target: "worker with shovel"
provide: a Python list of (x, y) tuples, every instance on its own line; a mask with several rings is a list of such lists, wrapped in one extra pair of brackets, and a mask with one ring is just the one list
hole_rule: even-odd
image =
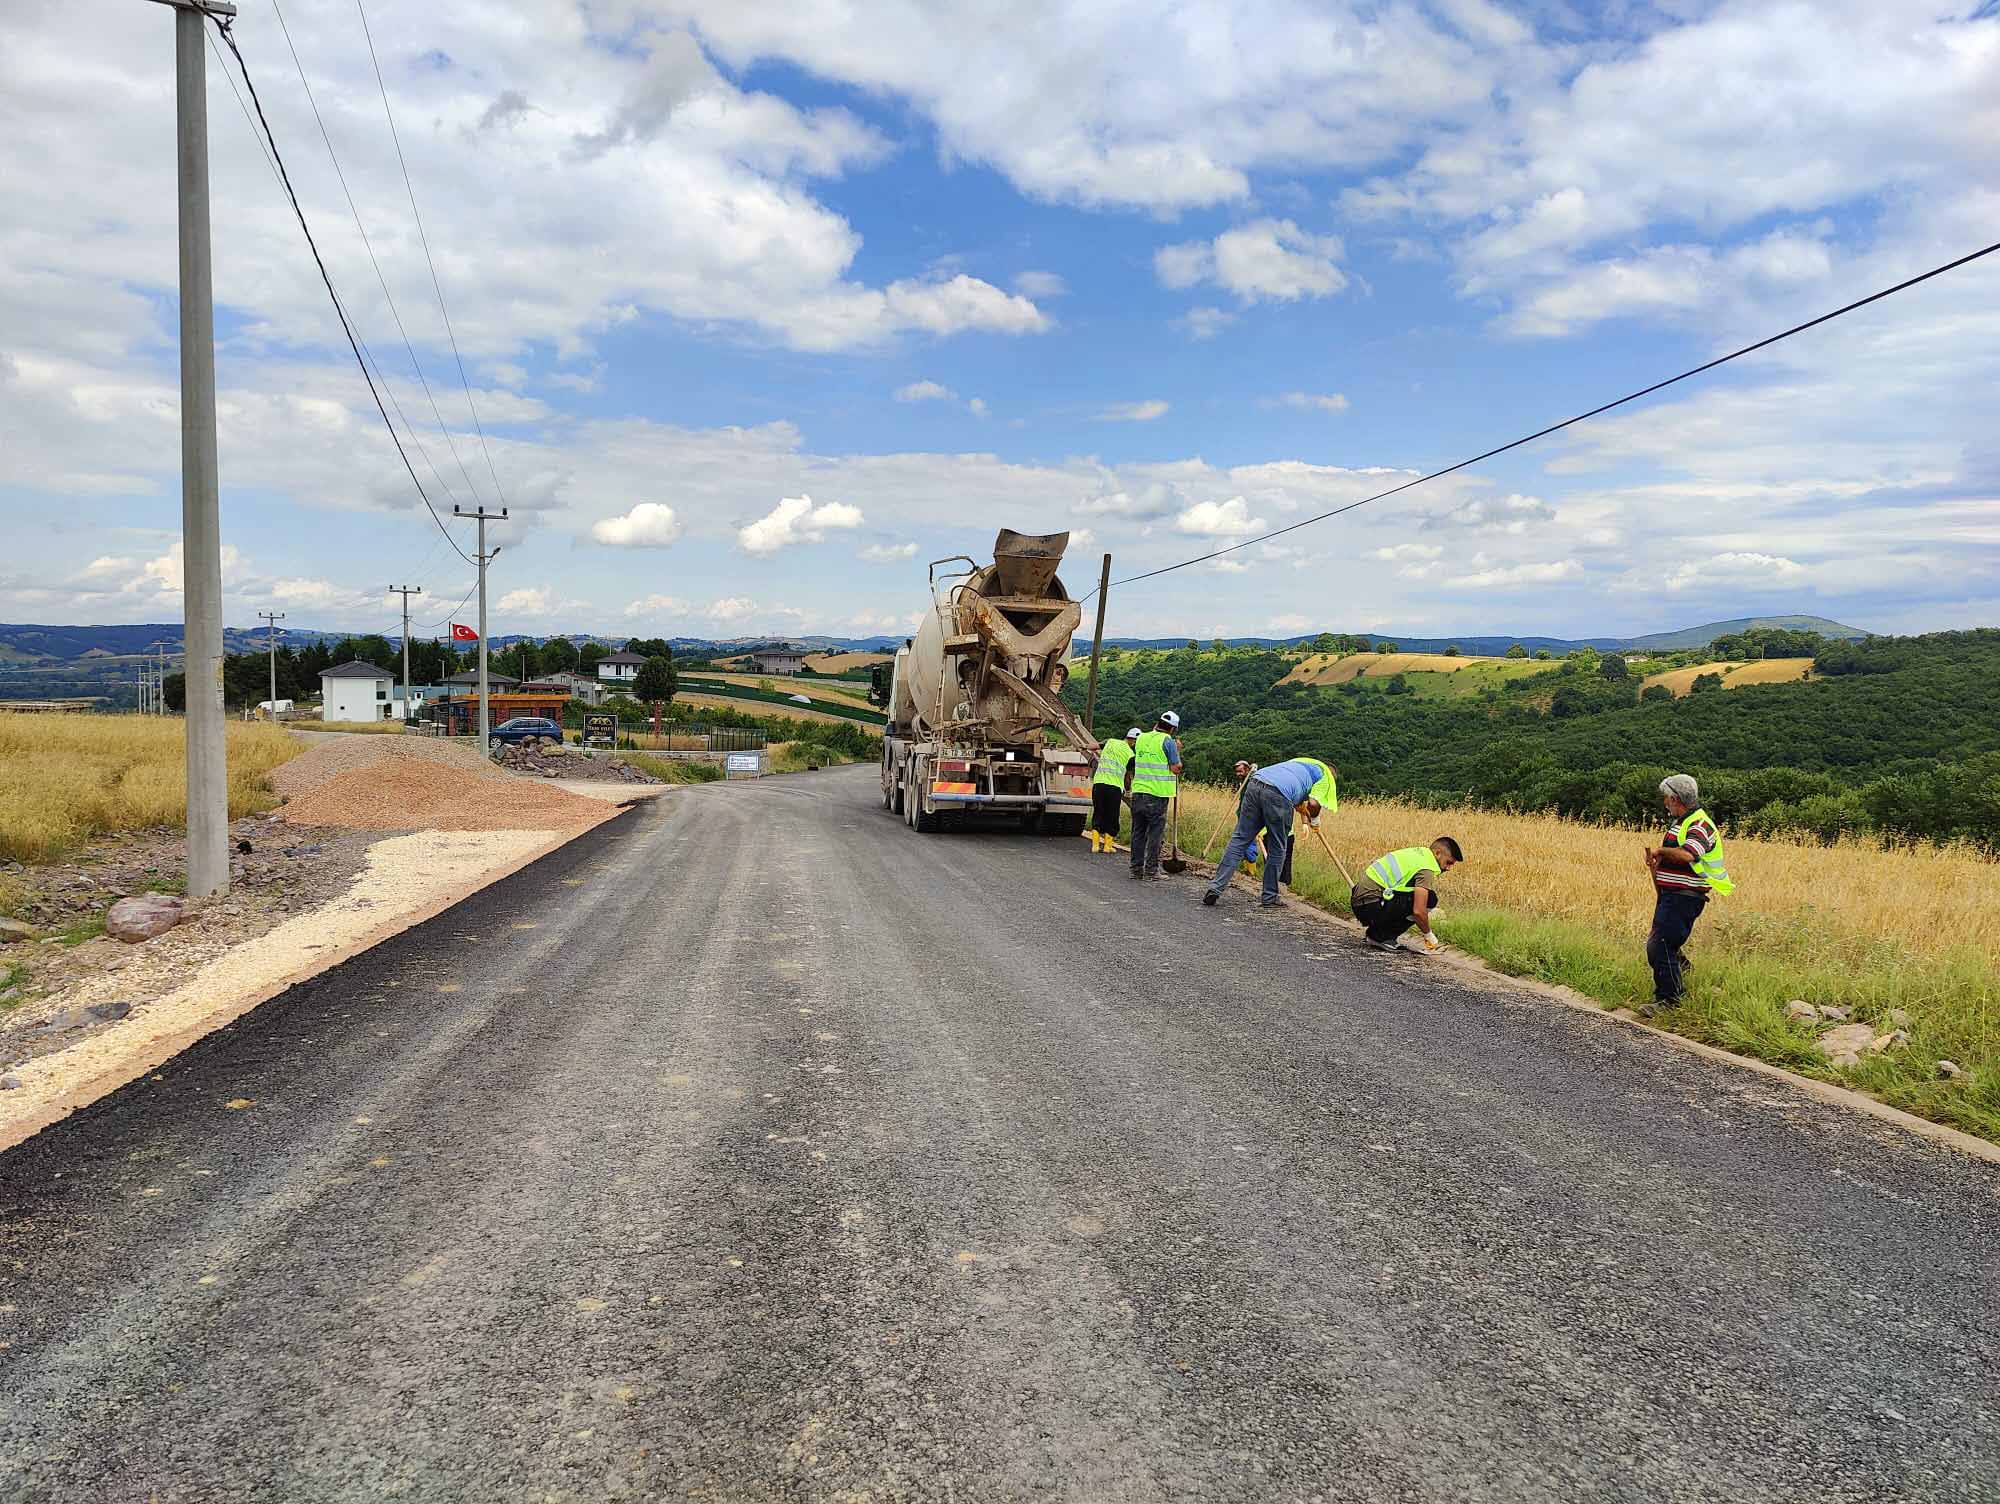
[(1408, 847), (1387, 853), (1368, 866), (1361, 881), (1352, 885), (1350, 904), (1354, 917), (1365, 925), (1367, 941), (1381, 950), (1400, 950), (1400, 937), (1414, 923), (1420, 932), (1425, 950), (1434, 954), (1443, 946), (1431, 927), (1430, 914), (1439, 904), (1432, 880), (1464, 859), (1459, 842), (1448, 836), (1440, 836), (1427, 847)]
[(1132, 824), (1130, 841), (1131, 875), (1135, 878), (1158, 878), (1161, 874), (1161, 850), (1169, 807), (1175, 797), (1183, 762), (1177, 739), (1180, 722), (1175, 711), (1162, 712), (1153, 730), (1140, 734), (1135, 743), (1131, 785)]
[(1091, 838), (1094, 855), (1115, 851), (1115, 839), (1120, 825), (1123, 805), (1132, 776), (1137, 741), (1144, 733), (1136, 726), (1129, 729), (1123, 740), (1114, 739), (1106, 742), (1101, 749), (1092, 784), (1092, 826), (1086, 833)]
[(1322, 816), (1337, 809), (1336, 769), (1330, 764), (1313, 758), (1297, 758), (1255, 770), (1244, 782), (1239, 797), (1237, 823), (1202, 901), (1213, 907), (1262, 830), (1264, 857), (1261, 906), (1268, 908), (1279, 904), (1279, 883), (1291, 846), (1295, 813), (1304, 816), (1309, 826), (1316, 829)]

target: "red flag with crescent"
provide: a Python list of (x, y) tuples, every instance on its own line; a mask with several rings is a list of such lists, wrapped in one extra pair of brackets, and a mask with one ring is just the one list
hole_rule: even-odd
[(478, 633), (474, 628), (453, 622), (451, 626), (451, 639), (455, 642), (470, 642), (478, 640)]

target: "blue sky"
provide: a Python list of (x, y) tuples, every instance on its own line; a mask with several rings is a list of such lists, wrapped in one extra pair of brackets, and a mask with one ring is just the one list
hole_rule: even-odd
[[(346, 0), (290, 0), (283, 13), (438, 412), (434, 417), (350, 216), (272, 6), (247, 0), (236, 30), (339, 289), (387, 376), (418, 472), (437, 503), (507, 500), (492, 630), (706, 635), (901, 632), (922, 600), (922, 561), (986, 548), (996, 527), (1075, 531), (1073, 585), (1109, 550), (1125, 575), (1245, 539), (1474, 452), (2000, 237), (2000, 18), (1926, 4), (1342, 0), (1042, 0), (1006, 10), (905, 0), (753, 6), (705, 0), (386, 7), (369, 18), (486, 439), (476, 436), (415, 233), (358, 20)], [(1589, 427), (1363, 511), (1113, 596), (1117, 635), (1387, 628), (1434, 633), (1623, 634), (1754, 612), (1813, 611), (1884, 631), (1985, 624), (2000, 616), (2000, 467), (1989, 402), (2000, 369), (2000, 257)], [(0, 129), (25, 146), (0, 167), (0, 430), (0, 616), (61, 622), (173, 619), (179, 612), (171, 17), (120, 0), (84, 0), (18, 17), (0, 67)], [(369, 630), (395, 621), (387, 584), (420, 583), (443, 621), (471, 574), (419, 508), (236, 99), (210, 65), (226, 569), (230, 619)]]

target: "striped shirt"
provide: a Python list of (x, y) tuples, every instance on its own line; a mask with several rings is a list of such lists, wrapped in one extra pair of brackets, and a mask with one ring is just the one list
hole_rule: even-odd
[[(1659, 891), (1707, 893), (1710, 889), (1709, 881), (1689, 868), (1669, 864), (1663, 861), (1654, 872), (1656, 887)], [(1662, 844), (1667, 847), (1684, 846), (1697, 861), (1712, 849), (1718, 838), (1715, 825), (1704, 815), (1689, 827), (1685, 842), (1680, 841), (1671, 827)]]

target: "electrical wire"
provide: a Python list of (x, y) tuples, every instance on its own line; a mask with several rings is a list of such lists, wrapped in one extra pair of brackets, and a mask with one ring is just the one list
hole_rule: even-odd
[[(302, 64), (279, 3), (273, 0), (273, 7), (302, 85), (357, 229), (422, 390), (432, 410), (441, 434), (476, 504), (478, 495), (432, 392), (373, 247)], [(384, 383), (399, 417), (440, 485), (455, 503), (448, 483), (421, 443), (385, 376)]]
[(478, 586), (477, 577), (461, 600), (448, 611), (445, 616), (434, 622), (423, 625), (423, 630), (432, 631), (452, 620), (470, 599)]
[(233, 36), (230, 21), (206, 11), (236, 61), (283, 186), (348, 341), (384, 423), (420, 497), (441, 534), (467, 564), (476, 564), (458, 545), (426, 493), (384, 405), (348, 315), (338, 295), (292, 185), (242, 53)]
[(438, 273), (434, 263), (393, 115), (362, 0), (356, 0), (356, 7), (359, 14), (390, 130), (422, 247), (429, 267), (441, 315), (460, 375), (462, 385), (496, 495), (504, 508), (506, 502), (477, 411), (469, 381), (450, 320)]
[[(1999, 251), (2000, 242), (1996, 242), (1799, 324), (1519, 438), (1395, 486), (1283, 527), (1174, 564), (1112, 581), (1113, 587), (1139, 582), (1205, 562), (1299, 530), (1400, 493), (1520, 447), (1826, 323)], [(1078, 601), (1081, 605), (1098, 593), (1095, 587)]]

